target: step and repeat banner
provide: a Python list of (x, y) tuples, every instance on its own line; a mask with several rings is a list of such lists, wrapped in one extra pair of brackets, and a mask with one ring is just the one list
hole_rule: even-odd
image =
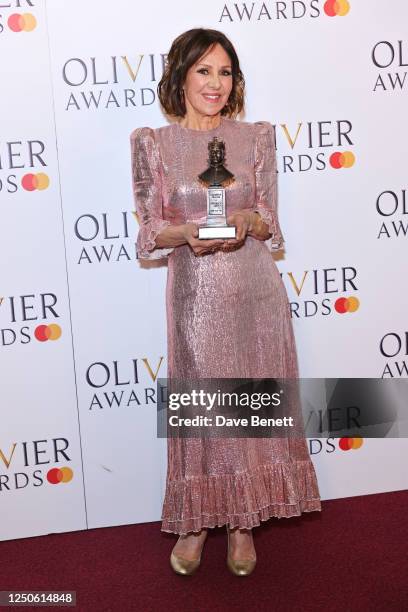
[[(388, 3), (365, 0), (236, 2), (210, 0), (205, 3), (118, 0), (114, 3), (92, 0), (0, 0), (1, 95), (0, 100), (0, 362), (1, 373), (0, 486), (0, 538), (4, 540), (44, 534), (159, 520), (166, 472), (166, 441), (156, 437), (156, 378), (166, 376), (165, 262), (141, 263), (136, 258), (135, 243), (138, 227), (132, 195), (129, 134), (137, 127), (165, 125), (155, 92), (172, 40), (192, 26), (222, 29), (237, 47), (247, 85), (245, 121), (268, 120), (276, 126), (280, 223), (286, 240), (284, 251), (274, 255), (291, 303), (301, 377), (408, 378), (407, 294), (405, 290), (408, 217), (407, 128), (408, 5), (401, 0)], [(323, 499), (406, 489), (408, 445), (405, 439), (318, 439), (308, 439)]]

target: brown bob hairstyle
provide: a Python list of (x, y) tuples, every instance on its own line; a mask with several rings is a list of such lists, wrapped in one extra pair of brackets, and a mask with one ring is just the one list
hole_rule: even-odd
[(232, 72), (233, 86), (227, 103), (221, 111), (222, 115), (234, 117), (241, 112), (244, 106), (244, 90), (245, 84), (244, 77), (241, 71), (237, 54), (231, 42), (222, 32), (211, 29), (196, 28), (187, 31), (177, 37), (173, 42), (167, 57), (167, 62), (164, 72), (157, 89), (159, 100), (166, 113), (171, 116), (182, 117), (187, 113), (182, 89), (188, 71), (204, 54), (218, 43), (222, 46), (230, 58), (232, 66)]

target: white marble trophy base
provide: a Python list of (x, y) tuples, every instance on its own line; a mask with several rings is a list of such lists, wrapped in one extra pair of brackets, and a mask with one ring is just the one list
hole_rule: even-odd
[(205, 226), (199, 227), (198, 234), (198, 239), (221, 239), (236, 238), (236, 226), (224, 226)]

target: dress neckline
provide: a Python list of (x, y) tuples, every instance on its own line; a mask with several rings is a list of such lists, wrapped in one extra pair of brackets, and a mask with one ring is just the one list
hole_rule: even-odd
[(195, 128), (189, 128), (182, 126), (178, 121), (177, 124), (180, 129), (184, 131), (189, 133), (206, 134), (210, 134), (215, 132), (220, 129), (223, 126), (225, 119), (223, 116), (221, 116), (219, 125), (214, 128), (207, 130), (193, 129)]

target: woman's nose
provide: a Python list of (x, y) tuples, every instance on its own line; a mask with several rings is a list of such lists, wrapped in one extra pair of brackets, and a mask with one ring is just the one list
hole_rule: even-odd
[(213, 88), (215, 89), (219, 89), (221, 85), (221, 81), (220, 80), (219, 75), (210, 75), (209, 85)]

